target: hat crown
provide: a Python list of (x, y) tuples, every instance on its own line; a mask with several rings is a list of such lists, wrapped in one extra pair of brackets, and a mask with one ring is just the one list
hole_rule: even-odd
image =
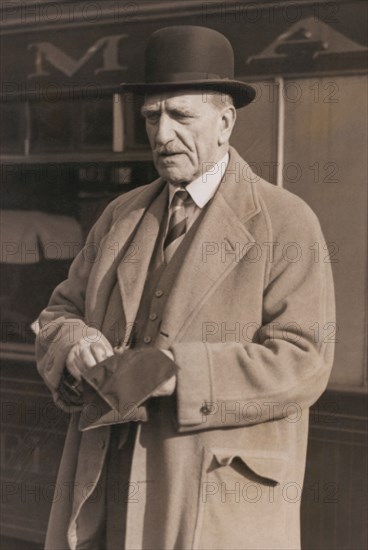
[(173, 26), (160, 29), (152, 34), (147, 45), (145, 63), (146, 82), (167, 82), (173, 80), (203, 79), (204, 80), (213, 78), (228, 79), (234, 79), (234, 54), (231, 44), (224, 35), (210, 28), (197, 26)]
[(218, 31), (206, 27), (186, 25), (167, 27), (158, 30), (151, 35), (145, 51), (145, 81), (138, 83), (121, 83), (122, 91), (140, 94), (150, 94), (165, 93), (187, 89), (199, 91), (212, 91), (231, 95), (235, 107), (239, 108), (249, 104), (256, 97), (255, 89), (244, 82), (234, 79), (234, 53), (231, 45), (227, 38)]

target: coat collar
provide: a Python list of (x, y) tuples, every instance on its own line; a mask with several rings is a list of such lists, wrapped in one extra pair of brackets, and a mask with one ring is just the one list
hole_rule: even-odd
[(219, 189), (219, 192), (232, 210), (234, 214), (241, 223), (245, 223), (260, 211), (260, 207), (257, 193), (254, 184), (256, 177), (248, 163), (246, 163), (233, 147), (230, 147), (229, 153), (230, 155), (229, 163), (222, 182)]

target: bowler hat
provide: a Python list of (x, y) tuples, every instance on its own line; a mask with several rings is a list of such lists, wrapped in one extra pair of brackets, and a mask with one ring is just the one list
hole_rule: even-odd
[(231, 44), (224, 35), (212, 29), (205, 27), (184, 25), (167, 27), (158, 30), (151, 35), (146, 46), (145, 57), (145, 83), (121, 83), (122, 90), (138, 93), (156, 93), (162, 91), (181, 89), (213, 90), (231, 95), (237, 109), (250, 103), (256, 96), (255, 89), (241, 81), (234, 80), (234, 54)]

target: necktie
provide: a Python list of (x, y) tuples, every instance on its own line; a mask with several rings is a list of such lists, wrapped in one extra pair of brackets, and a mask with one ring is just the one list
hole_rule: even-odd
[(187, 228), (186, 214), (185, 209), (185, 201), (188, 199), (189, 195), (187, 191), (183, 189), (178, 189), (175, 193), (173, 197), (170, 209), (171, 214), (170, 216), (168, 228), (164, 244), (164, 254), (165, 260), (168, 264), (176, 250), (184, 238)]

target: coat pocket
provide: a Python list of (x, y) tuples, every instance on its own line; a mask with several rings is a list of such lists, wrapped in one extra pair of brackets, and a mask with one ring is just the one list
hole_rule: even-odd
[[(229, 466), (234, 470), (262, 484), (274, 486), (278, 485), (283, 481), (288, 463), (288, 457), (287, 453), (275, 451), (254, 450), (250, 450), (222, 448), (212, 448), (208, 450), (213, 459), (213, 463), (209, 468), (215, 470), (221, 467), (225, 468)], [(230, 472), (225, 469), (224, 472)]]
[(287, 503), (283, 497), (283, 488), (287, 475), (289, 461), (287, 453), (275, 451), (251, 450), (212, 447), (204, 450), (196, 534), (194, 540), (193, 549), (261, 549), (289, 548), (291, 543), (287, 538)]

